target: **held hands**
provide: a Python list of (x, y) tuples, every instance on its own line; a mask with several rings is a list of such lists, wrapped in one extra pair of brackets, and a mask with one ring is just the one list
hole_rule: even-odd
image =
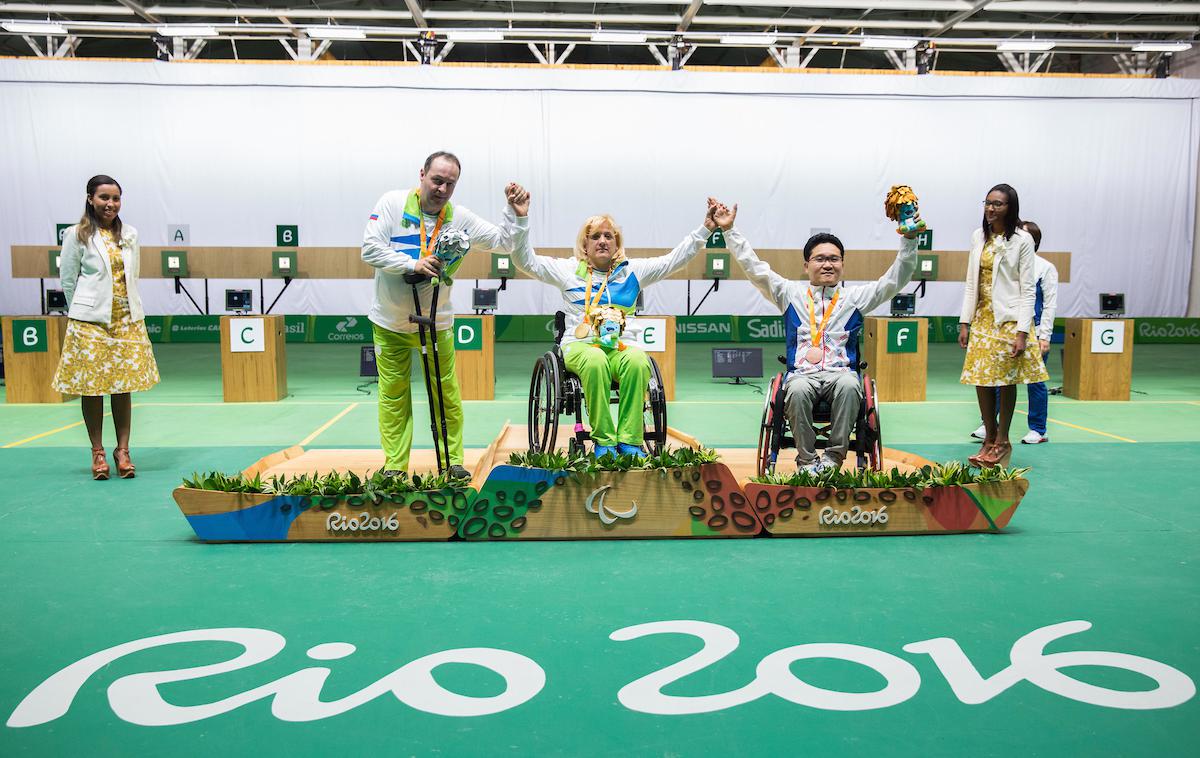
[(1023, 332), (1017, 332), (1014, 340), (1011, 346), (1010, 356), (1015, 358), (1021, 354), (1025, 350), (1027, 343), (1027, 335)]
[(709, 227), (709, 218), (718, 227), (723, 231), (728, 231), (734, 224), (736, 218), (738, 205), (736, 203), (731, 209), (714, 198), (710, 197), (707, 199), (709, 211), (704, 224)]
[(529, 208), (531, 195), (528, 191), (520, 185), (514, 182), (510, 182), (505, 189), (506, 200), (513, 209), (516, 216), (521, 217), (527, 216)]

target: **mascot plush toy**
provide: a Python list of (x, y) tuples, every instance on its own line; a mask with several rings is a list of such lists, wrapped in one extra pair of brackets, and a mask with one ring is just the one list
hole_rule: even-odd
[(890, 190), (885, 201), (885, 213), (890, 220), (896, 221), (898, 225), (896, 230), (898, 234), (909, 234), (926, 230), (926, 223), (920, 218), (919, 213), (918, 199), (911, 187), (904, 185), (894, 185)]
[(623, 351), (627, 347), (619, 340), (625, 325), (625, 313), (616, 307), (606, 306), (594, 310), (590, 315), (592, 330), (594, 335), (593, 342), (599, 347), (608, 351), (614, 350)]

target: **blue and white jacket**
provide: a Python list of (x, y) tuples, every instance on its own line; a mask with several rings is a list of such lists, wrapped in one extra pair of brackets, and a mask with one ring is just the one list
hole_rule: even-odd
[[(804, 281), (791, 281), (773, 272), (768, 264), (759, 258), (739, 230), (735, 226), (725, 233), (726, 243), (752, 283), (783, 311), (787, 338), (787, 370), (808, 373), (823, 371), (855, 371), (859, 361), (857, 335), (863, 325), (863, 315), (889, 300), (910, 281), (916, 267), (917, 240), (903, 237), (897, 257), (886, 273), (878, 281), (854, 286), (820, 287)], [(830, 315), (822, 339), (822, 357), (819, 363), (809, 363), (804, 355), (810, 346), (813, 327), (810, 319), (809, 298), (813, 300), (814, 312), (819, 324), (835, 293), (840, 291), (836, 306)]]
[[(609, 278), (607, 272), (592, 272), (592, 290), (594, 298), (608, 277), (608, 286), (600, 297), (600, 305), (611, 305), (632, 314), (639, 293), (642, 289), (663, 279), (688, 263), (705, 244), (711, 232), (702, 224), (681, 241), (670, 253), (650, 258), (624, 259), (614, 267)], [(561, 345), (566, 345), (580, 340), (574, 336), (575, 329), (583, 320), (588, 270), (587, 263), (573, 257), (565, 258), (537, 255), (530, 246), (528, 238), (528, 217), (517, 217), (514, 238), (513, 261), (517, 268), (532, 277), (561, 290), (564, 303), (563, 311), (566, 315), (566, 329)]]

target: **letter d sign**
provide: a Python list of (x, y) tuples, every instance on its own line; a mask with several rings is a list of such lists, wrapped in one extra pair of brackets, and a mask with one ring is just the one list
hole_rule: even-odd
[(483, 328), (482, 319), (457, 316), (455, 320), (454, 331), (455, 350), (468, 351), (479, 351), (483, 349)]

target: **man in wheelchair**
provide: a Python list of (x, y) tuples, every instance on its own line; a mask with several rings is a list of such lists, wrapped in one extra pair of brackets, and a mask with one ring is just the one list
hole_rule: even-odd
[[(904, 233), (898, 255), (886, 273), (875, 282), (846, 287), (842, 281), (845, 247), (833, 234), (815, 234), (806, 242), (803, 253), (808, 281), (791, 281), (774, 272), (767, 263), (759, 259), (741, 232), (734, 225), (738, 206), (728, 207), (711, 199), (716, 223), (724, 232), (727, 245), (751, 282), (784, 312), (788, 348), (784, 380), (785, 414), (795, 437), (798, 467), (816, 473), (827, 468), (840, 468), (848, 450), (850, 430), (857, 419), (864, 395), (858, 372), (857, 339), (865, 314), (889, 300), (910, 281), (916, 267), (916, 232)], [(821, 458), (817, 456), (813, 409), (820, 399), (830, 404), (829, 442)]]

